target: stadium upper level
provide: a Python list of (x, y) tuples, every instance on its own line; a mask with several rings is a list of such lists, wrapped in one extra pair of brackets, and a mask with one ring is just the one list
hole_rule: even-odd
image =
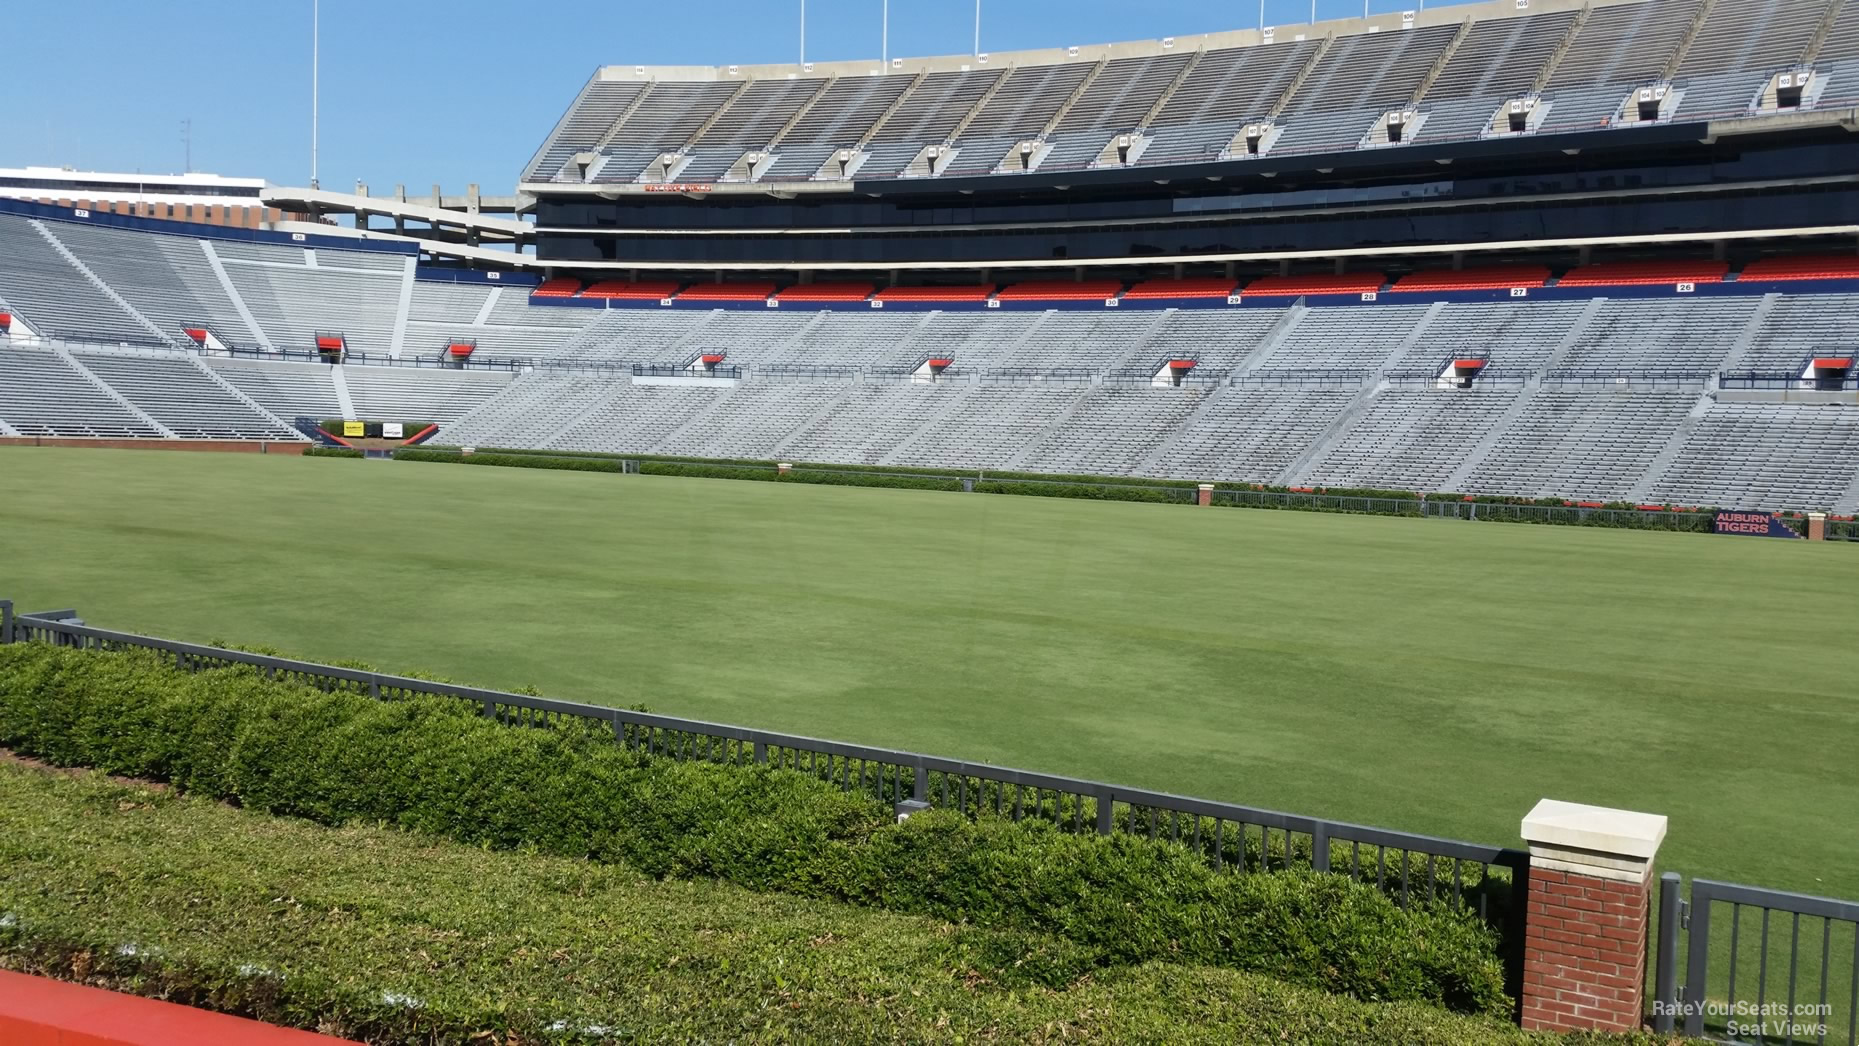
[(1094, 46), (972, 56), (796, 65), (705, 67), (607, 66), (596, 72), (524, 170), (521, 188), (540, 194), (656, 192), (843, 192), (865, 182), (1157, 167), (1620, 129), (1674, 123), (1801, 118), (1798, 113), (1859, 105), (1859, 0), (1504, 0), (1303, 25)]

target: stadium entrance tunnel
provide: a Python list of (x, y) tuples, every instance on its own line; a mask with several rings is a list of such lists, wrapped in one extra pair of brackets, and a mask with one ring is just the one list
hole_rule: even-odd
[(1851, 355), (1817, 357), (1810, 360), (1802, 375), (1803, 381), (1812, 389), (1823, 391), (1840, 391), (1852, 374), (1853, 360)]
[(1196, 360), (1182, 358), (1168, 360), (1154, 373), (1151, 385), (1158, 387), (1178, 387), (1182, 385), (1185, 378), (1196, 366)]
[(1449, 361), (1442, 370), (1436, 383), (1439, 388), (1470, 389), (1477, 378), (1482, 374), (1488, 362), (1486, 358), (1461, 358)]
[(911, 381), (919, 383), (933, 383), (940, 379), (944, 372), (953, 365), (954, 361), (953, 357), (930, 357), (923, 360), (911, 373)]

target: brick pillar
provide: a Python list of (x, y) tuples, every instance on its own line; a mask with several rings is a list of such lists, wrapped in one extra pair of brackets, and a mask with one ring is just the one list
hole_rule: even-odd
[(1197, 505), (1205, 507), (1211, 505), (1211, 498), (1214, 488), (1214, 484), (1199, 484), (1197, 494)]
[(1826, 540), (1826, 513), (1809, 513), (1807, 517), (1807, 532), (1805, 536), (1811, 540)]
[(1525, 1030), (1578, 1031), (1631, 1031), (1640, 1029), (1646, 1013), (1645, 986), (1650, 923), (1653, 860), (1666, 831), (1666, 817), (1544, 799), (1521, 822), (1531, 856), (1526, 922), (1522, 1023)]

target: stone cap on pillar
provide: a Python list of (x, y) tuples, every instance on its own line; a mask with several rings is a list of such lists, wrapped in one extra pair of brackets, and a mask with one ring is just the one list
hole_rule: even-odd
[(1668, 827), (1666, 816), (1543, 799), (1523, 818), (1521, 833), (1528, 844), (1534, 865), (1608, 879), (1637, 882), (1646, 878)]

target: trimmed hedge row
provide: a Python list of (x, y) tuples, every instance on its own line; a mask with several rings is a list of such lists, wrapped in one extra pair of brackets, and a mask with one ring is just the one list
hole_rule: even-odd
[(796, 468), (785, 474), (780, 474), (773, 465), (755, 467), (736, 465), (714, 465), (643, 460), (640, 464), (640, 473), (650, 475), (766, 481), (826, 485), (954, 491), (961, 490), (961, 480), (923, 476), (872, 476)]
[[(1099, 484), (1195, 489), (1200, 481), (1146, 477), (1048, 473), (1002, 470), (968, 470), (912, 466), (845, 464), (821, 462), (789, 462), (797, 469), (814, 469), (841, 472), (869, 472), (890, 475), (917, 475), (947, 478), (985, 480), (1018, 480), (1064, 484)], [(690, 457), (575, 450), (548, 450), (528, 448), (480, 447), (477, 451), (499, 454), (553, 457), (579, 457), (624, 460), (671, 462), (688, 465), (729, 465), (773, 467), (779, 463), (771, 459), (695, 459)], [(1325, 488), (1322, 492), (1328, 495), (1418, 500), (1420, 495), (1410, 491), (1388, 491), (1369, 488)], [(1216, 489), (1260, 491), (1272, 493), (1310, 493), (1310, 489), (1221, 481), (1215, 481)], [(433, 448), (456, 451), (462, 448), (448, 446)]]
[[(777, 475), (774, 462), (742, 459), (694, 459), (600, 452), (488, 448), (466, 456), (454, 448), (401, 448), (394, 457), (404, 460), (620, 473), (626, 460), (640, 462), (640, 473), (654, 475), (954, 491), (967, 479), (977, 493), (1162, 503), (1194, 503), (1197, 483), (1140, 477), (1103, 477), (1017, 472), (969, 472), (900, 466), (796, 464), (790, 472)], [(1299, 488), (1257, 484), (1215, 483), (1214, 506), (1397, 516), (1441, 515), (1426, 508), (1430, 504), (1454, 504), (1453, 517), (1488, 521), (1708, 533), (1713, 530), (1711, 509), (1653, 512), (1627, 502), (1585, 507), (1562, 499), (1440, 493), (1431, 495), (1366, 488)], [(1460, 515), (1456, 505), (1476, 505), (1476, 514)]]
[(1077, 946), (1050, 974), (1062, 982), (1096, 967), (1162, 960), (1242, 969), (1367, 1000), (1419, 1000), (1470, 1013), (1508, 1013), (1493, 934), (1464, 911), (1424, 905), (1402, 910), (1376, 889), (1336, 875), (1219, 873), (1184, 847), (1122, 835), (1075, 835), (1005, 820), (932, 812), (896, 825), (879, 803), (794, 771), (655, 759), (618, 746), (597, 724), (548, 730), (501, 727), (464, 705), (435, 699), (385, 703), (263, 678), (248, 666), (184, 673), (153, 651), (98, 652), (18, 643), (0, 648), (0, 743), (56, 763), (168, 780), (191, 792), (330, 824), (385, 823), (470, 844), (620, 862), (661, 878), (717, 878), (755, 889), (864, 904), (986, 927), (1056, 935)]
[(472, 465), (615, 473), (623, 473), (623, 462), (617, 459), (579, 458), (575, 457), (548, 457), (494, 453), (477, 453), (466, 455), (451, 451), (401, 447), (393, 451), (394, 460), (435, 462)]
[(623, 867), (537, 854), (496, 852), (371, 826), (325, 828), (92, 774), (66, 776), (0, 763), (0, 803), (10, 814), (0, 841), (0, 966), (127, 990), (376, 1043), (486, 1042), (897, 1041), (1331, 1043), (1367, 1046), (1556, 1042), (1495, 1020), (1456, 1015), (1419, 1003), (1366, 1003), (1235, 971), (1159, 963), (1101, 970), (1056, 989), (1043, 986), (1075, 947), (1057, 938), (961, 926), (700, 882), (652, 882)]
[(979, 493), (1161, 503), (1193, 503), (1198, 492), (1192, 487), (1103, 485), (1091, 483), (1012, 481), (989, 479), (976, 482), (972, 490)]
[(317, 457), (349, 458), (360, 459), (365, 457), (365, 452), (359, 449), (340, 447), (310, 446), (303, 451), (304, 456)]

